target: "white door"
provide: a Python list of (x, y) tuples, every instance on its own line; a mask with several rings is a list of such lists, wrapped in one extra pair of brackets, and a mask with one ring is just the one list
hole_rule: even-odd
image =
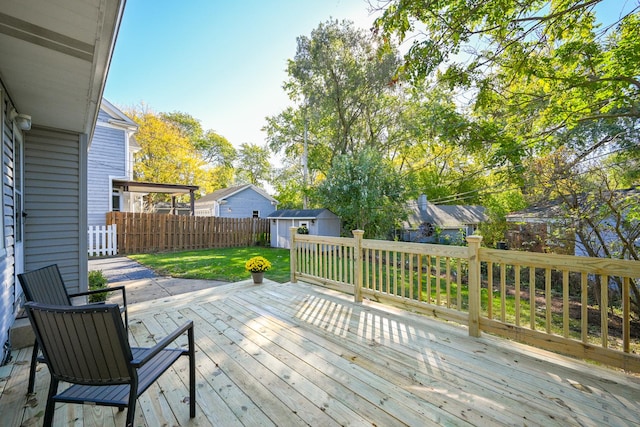
[[(24, 183), (23, 170), (23, 141), (22, 132), (14, 125), (14, 204), (15, 244), (14, 248), (15, 266), (15, 274), (21, 274), (24, 270), (24, 258), (23, 249), (24, 221), (25, 215), (23, 209), (23, 187)], [(20, 297), (17, 291), (16, 298)]]

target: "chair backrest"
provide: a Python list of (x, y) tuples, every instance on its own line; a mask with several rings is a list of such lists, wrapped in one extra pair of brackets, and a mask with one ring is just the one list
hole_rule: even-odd
[(130, 364), (132, 356), (117, 304), (99, 304), (79, 306), (58, 306), (28, 302), (25, 307), (52, 376), (60, 380), (76, 384), (99, 385), (122, 384), (130, 383), (136, 374), (135, 370)]
[(57, 264), (53, 264), (42, 268), (17, 275), (26, 297), (27, 301), (56, 305), (72, 305), (72, 303), (59, 270)]

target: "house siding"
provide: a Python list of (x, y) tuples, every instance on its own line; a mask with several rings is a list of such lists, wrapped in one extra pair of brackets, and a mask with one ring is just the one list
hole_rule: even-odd
[(34, 128), (25, 135), (25, 193), (24, 197), (25, 209), (28, 215), (26, 219), (24, 244), (25, 248), (25, 267), (27, 271), (55, 263), (59, 266), (66, 285), (70, 293), (87, 290), (87, 219), (85, 206), (86, 200), (86, 188), (87, 144), (85, 135), (40, 128)]
[(248, 188), (240, 192), (232, 195), (226, 198), (227, 203), (220, 207), (220, 217), (235, 218), (251, 218), (254, 210), (259, 212), (259, 217), (263, 218), (275, 211), (275, 207), (272, 205), (271, 201), (267, 199), (262, 195), (250, 188)]
[(88, 165), (87, 190), (88, 212), (87, 210), (88, 226), (99, 226), (106, 225), (106, 213), (111, 210), (110, 202), (112, 193), (112, 178), (127, 179), (125, 167), (127, 160), (126, 134), (124, 130), (107, 126), (106, 122), (111, 117), (102, 110), (99, 116), (99, 121), (95, 129), (88, 155)]
[(16, 294), (19, 290), (15, 282), (14, 266), (15, 262), (13, 245), (14, 241), (14, 222), (13, 169), (13, 128), (7, 117), (7, 113), (10, 109), (9, 101), (4, 92), (0, 90), (0, 111), (2, 139), (2, 169), (3, 175), (2, 198), (5, 247), (0, 246), (0, 269), (3, 273), (0, 283), (0, 362), (1, 365), (7, 354), (10, 328), (13, 324), (18, 308), (16, 304)]

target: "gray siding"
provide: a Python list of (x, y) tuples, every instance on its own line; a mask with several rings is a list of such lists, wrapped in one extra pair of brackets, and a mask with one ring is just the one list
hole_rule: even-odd
[(248, 188), (240, 192), (226, 198), (227, 203), (220, 207), (220, 217), (235, 218), (250, 218), (255, 210), (259, 211), (259, 217), (263, 218), (275, 211), (275, 206), (272, 205), (270, 200), (267, 199), (262, 195), (250, 188)]
[(85, 204), (86, 200), (86, 137), (77, 134), (34, 127), (25, 137), (25, 189), (24, 202), (27, 215), (25, 227), (25, 270), (31, 270), (54, 263), (58, 264), (69, 291), (74, 292), (85, 290), (87, 286), (87, 225)]
[(13, 135), (11, 123), (6, 118), (6, 113), (10, 108), (4, 92), (0, 91), (0, 99), (2, 103), (0, 109), (2, 124), (2, 156), (3, 196), (2, 201), (6, 250), (0, 249), (0, 269), (3, 273), (0, 282), (0, 363), (4, 356), (3, 345), (7, 342), (9, 335), (9, 330), (13, 323), (18, 308), (15, 304), (16, 284), (14, 278), (14, 252), (13, 248), (14, 236), (13, 218), (14, 214), (13, 191)]
[[(109, 127), (98, 124), (95, 129), (88, 155), (88, 162), (87, 197), (88, 209), (87, 213), (88, 225), (98, 226), (106, 224), (106, 214), (110, 209), (110, 202), (112, 191), (111, 178), (126, 178), (126, 167), (127, 157), (125, 140), (126, 135), (124, 130)], [(105, 121), (110, 118), (102, 109), (98, 119)]]

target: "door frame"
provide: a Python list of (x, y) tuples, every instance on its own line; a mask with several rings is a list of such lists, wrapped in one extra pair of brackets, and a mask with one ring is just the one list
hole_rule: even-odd
[[(14, 198), (14, 269), (16, 282), (18, 284), (17, 275), (24, 272), (24, 220), (26, 215), (24, 212), (24, 136), (22, 132), (14, 122), (13, 127), (13, 132), (14, 184), (13, 188)], [(20, 291), (15, 293), (16, 300), (20, 299), (22, 292), (20, 288)]]

